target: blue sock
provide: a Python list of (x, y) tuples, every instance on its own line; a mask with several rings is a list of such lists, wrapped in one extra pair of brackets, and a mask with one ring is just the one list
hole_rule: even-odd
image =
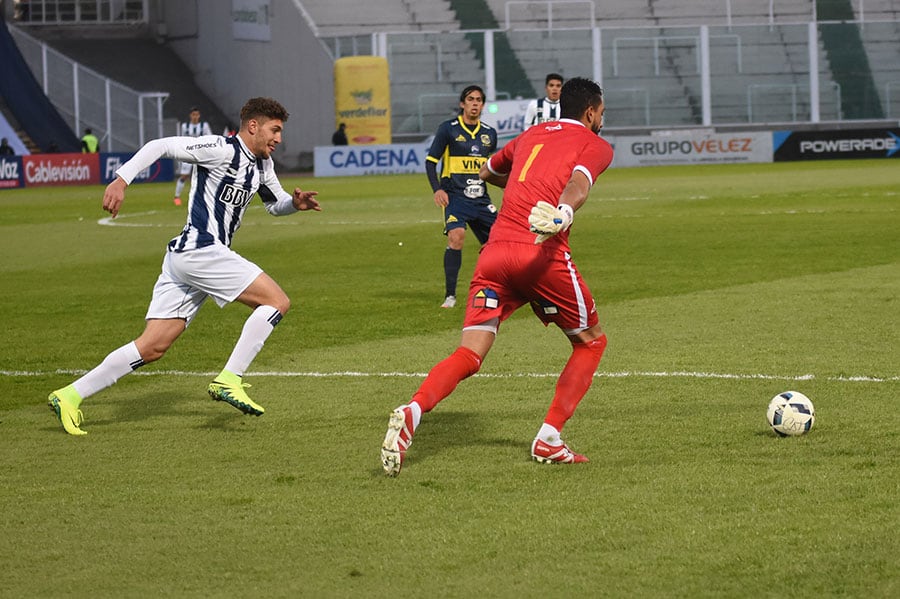
[(458, 275), (461, 268), (461, 257), (462, 251), (452, 249), (447, 246), (444, 256), (445, 284), (447, 296), (456, 295), (456, 291)]

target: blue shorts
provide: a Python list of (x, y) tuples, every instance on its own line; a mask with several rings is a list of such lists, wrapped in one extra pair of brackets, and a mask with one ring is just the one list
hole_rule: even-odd
[(444, 232), (445, 236), (451, 229), (470, 227), (481, 244), (486, 242), (491, 228), (497, 217), (497, 208), (491, 203), (484, 204), (478, 203), (460, 196), (449, 195), (449, 201), (448, 206), (444, 208)]

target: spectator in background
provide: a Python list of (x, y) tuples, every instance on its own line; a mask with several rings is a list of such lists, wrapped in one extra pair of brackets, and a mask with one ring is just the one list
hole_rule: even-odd
[(524, 122), (524, 129), (544, 122), (560, 120), (560, 96), (563, 84), (563, 77), (556, 73), (549, 73), (545, 79), (545, 87), (546, 97), (538, 99), (532, 100), (527, 107)]
[(15, 151), (9, 144), (7, 138), (2, 138), (2, 141), (0, 141), (0, 156), (15, 156)]
[[(189, 117), (189, 121), (181, 123), (179, 127), (180, 136), (185, 137), (198, 137), (208, 135), (213, 135), (212, 130), (208, 122), (201, 120), (201, 113), (199, 108), (195, 106), (190, 108)], [(180, 206), (182, 202), (180, 197), (184, 187), (193, 169), (193, 164), (189, 162), (183, 161), (180, 164), (173, 202), (175, 206)]]
[(345, 131), (346, 125), (345, 123), (340, 123), (337, 130), (334, 133), (332, 137), (332, 146), (341, 146), (348, 145), (348, 139)]
[(82, 153), (97, 153), (99, 148), (99, 139), (92, 133), (92, 129), (86, 128), (83, 136), (81, 140)]

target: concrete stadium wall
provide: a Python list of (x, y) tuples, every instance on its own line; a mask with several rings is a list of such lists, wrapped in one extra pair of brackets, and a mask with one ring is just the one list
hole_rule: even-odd
[(283, 104), (290, 114), (281, 145), (274, 156), (281, 166), (291, 170), (312, 168), (313, 147), (329, 143), (335, 126), (334, 118), (333, 63), (291, 0), (271, 0), (269, 7), (270, 41), (236, 40), (232, 32), (231, 3), (224, 3), (219, 0), (165, 0), (157, 17), (166, 26), (167, 42), (192, 70), (201, 89), (217, 102), (222, 110), (238, 124), (240, 110), (247, 99), (256, 96), (273, 97)]

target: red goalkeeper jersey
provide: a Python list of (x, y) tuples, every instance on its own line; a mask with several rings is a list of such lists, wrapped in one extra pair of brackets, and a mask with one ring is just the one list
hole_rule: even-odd
[[(494, 174), (510, 174), (504, 191), (502, 205), (497, 219), (491, 230), (489, 241), (512, 241), (533, 244), (535, 236), (529, 229), (528, 216), (538, 201), (543, 200), (555, 206), (574, 171), (580, 171), (593, 183), (610, 164), (613, 158), (612, 146), (580, 122), (568, 119), (533, 126), (512, 140), (489, 159), (488, 167)], [(564, 231), (545, 241), (543, 245), (568, 249), (568, 231)]]

